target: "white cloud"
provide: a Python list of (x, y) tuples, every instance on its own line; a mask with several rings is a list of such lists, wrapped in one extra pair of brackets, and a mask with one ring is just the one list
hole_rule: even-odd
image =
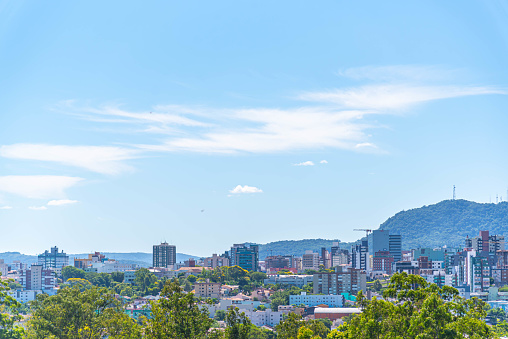
[(64, 205), (73, 204), (78, 202), (77, 200), (73, 200), (64, 199), (60, 200), (52, 200), (47, 203), (48, 206), (60, 206)]
[(28, 198), (41, 199), (65, 198), (65, 190), (75, 185), (84, 179), (77, 177), (45, 175), (24, 176), (0, 176), (0, 191)]
[(34, 210), (47, 210), (47, 207), (45, 206), (30, 206), (29, 209)]
[(264, 192), (260, 189), (259, 188), (245, 185), (245, 186), (238, 185), (233, 189), (229, 191), (229, 192), (233, 194), (250, 193), (261, 193)]
[(0, 156), (7, 158), (56, 162), (62, 164), (83, 168), (90, 171), (106, 174), (116, 174), (133, 169), (131, 167), (123, 163), (123, 161), (137, 157), (139, 151), (120, 147), (102, 146), (76, 146), (58, 145), (36, 144), (15, 144), (11, 145), (5, 145), (0, 147)]
[(491, 94), (508, 94), (506, 90), (488, 87), (471, 87), (449, 86), (432, 86), (405, 84), (378, 84), (344, 89), (338, 89), (320, 92), (307, 92), (299, 96), (300, 99), (305, 100), (333, 104), (345, 109), (364, 109), (377, 111), (406, 109), (414, 105), (430, 101), (467, 96)]
[(299, 163), (293, 165), (295, 166), (314, 166), (314, 162), (310, 161), (306, 161), (304, 162)]
[(421, 81), (433, 81), (448, 80), (451, 78), (456, 78), (459, 74), (459, 70), (449, 69), (441, 66), (417, 65), (390, 65), (386, 66), (367, 66), (350, 68), (338, 71), (338, 75), (358, 80), (391, 81), (408, 81), (408, 80), (420, 82)]
[(368, 142), (364, 142), (366, 143), (360, 143), (354, 146), (357, 148), (379, 148), (376, 145)]
[(12, 206), (2, 206), (1, 205), (0, 210), (9, 210), (13, 208)]
[(322, 160), (321, 159), (320, 164), (328, 164), (328, 161), (326, 160)]

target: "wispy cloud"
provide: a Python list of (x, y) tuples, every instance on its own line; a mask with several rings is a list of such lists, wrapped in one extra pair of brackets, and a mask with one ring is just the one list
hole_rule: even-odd
[(82, 168), (91, 171), (106, 174), (117, 174), (128, 171), (133, 169), (124, 163), (125, 160), (136, 158), (139, 154), (139, 151), (126, 148), (107, 146), (78, 146), (58, 145), (36, 144), (14, 144), (12, 145), (5, 145), (0, 147), (0, 156), (5, 158), (31, 160), (54, 162), (66, 165)]
[(65, 198), (65, 190), (66, 190), (83, 180), (82, 178), (76, 177), (44, 175), (26, 176), (16, 176), (0, 176), (0, 191), (28, 198), (39, 199), (46, 199)]
[(310, 161), (307, 161), (303, 162), (294, 164), (294, 166), (313, 166), (315, 165), (314, 162)]
[(320, 164), (328, 164), (328, 161), (326, 160), (322, 160), (321, 159)]
[(47, 210), (47, 207), (45, 206), (30, 206), (29, 209), (34, 210), (40, 211), (45, 210)]
[(323, 103), (330, 103), (345, 109), (366, 109), (381, 112), (388, 110), (395, 110), (406, 109), (414, 105), (436, 100), (468, 96), (491, 94), (508, 94), (507, 90), (489, 87), (447, 86), (426, 86), (406, 84), (380, 84), (378, 85), (369, 85), (345, 89), (337, 89), (319, 92), (308, 92), (302, 94), (298, 97), (303, 100), (313, 101)]
[[(508, 94), (507, 89), (483, 86), (457, 85), (454, 81), (459, 71), (438, 66), (398, 65), (377, 67), (371, 66), (343, 70), (338, 74), (360, 81), (357, 86), (303, 92), (295, 98), (293, 107), (281, 108), (260, 107), (247, 109), (177, 106), (179, 105), (155, 106), (151, 111), (133, 112), (112, 106), (78, 108), (69, 106), (73, 112), (78, 112), (86, 119), (98, 119), (102, 121), (135, 124), (140, 132), (164, 134), (162, 141), (155, 143), (148, 142), (134, 146), (142, 151), (219, 153), (228, 154), (288, 152), (329, 148), (361, 151), (382, 152), (367, 130), (381, 127), (380, 123), (370, 118), (386, 114), (400, 114), (417, 105), (438, 100), (490, 94)], [(133, 157), (130, 153), (125, 157)]]
[(47, 203), (48, 206), (59, 206), (71, 204), (74, 204), (78, 202), (77, 200), (61, 199), (63, 200), (52, 200)]
[(260, 188), (245, 185), (245, 186), (238, 185), (233, 189), (229, 191), (229, 192), (233, 194), (255, 193), (261, 193), (263, 192)]
[(1, 205), (0, 210), (9, 210), (14, 208), (11, 206), (2, 206)]

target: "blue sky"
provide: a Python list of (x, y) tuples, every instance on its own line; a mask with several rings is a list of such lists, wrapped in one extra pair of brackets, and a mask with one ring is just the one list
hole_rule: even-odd
[(265, 1), (249, 2), (228, 1), (198, 2), (55, 1), (51, 3), (0, 0), (0, 214), (1, 236), (0, 251), (37, 253), (56, 245), (70, 253), (97, 251), (151, 252), (151, 246), (163, 240), (176, 244), (179, 252), (201, 255), (224, 252), (231, 244), (248, 241), (262, 243), (286, 239), (322, 238), (352, 241), (361, 236), (354, 228), (376, 228), (394, 213), (451, 198), (453, 185), (457, 186), (457, 197), (482, 202), (495, 201), (496, 194), (506, 199), (508, 184), (507, 132), (508, 120), (508, 6), (504, 1), (344, 2)]

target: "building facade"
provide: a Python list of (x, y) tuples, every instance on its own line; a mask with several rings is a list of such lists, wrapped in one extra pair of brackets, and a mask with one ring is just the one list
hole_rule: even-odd
[(170, 245), (166, 242), (164, 242), (159, 245), (153, 245), (153, 267), (167, 267), (171, 265), (176, 265), (176, 245)]
[(58, 247), (54, 246), (56, 247), (52, 247), (50, 251), (46, 250), (43, 254), (38, 255), (38, 264), (41, 265), (45, 269), (52, 269), (59, 275), (61, 275), (61, 271), (64, 266), (69, 266), (69, 258), (67, 254), (63, 250), (60, 252), (58, 251)]

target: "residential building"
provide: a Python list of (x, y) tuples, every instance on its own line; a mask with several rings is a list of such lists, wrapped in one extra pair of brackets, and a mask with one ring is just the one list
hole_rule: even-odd
[(295, 286), (301, 288), (305, 285), (313, 282), (313, 275), (268, 275), (268, 279), (264, 279), (264, 284), (271, 284), (275, 285), (277, 284), (284, 285), (288, 285)]
[(308, 307), (312, 307), (320, 305), (326, 305), (329, 307), (343, 307), (344, 303), (344, 295), (316, 295), (308, 294), (302, 291), (300, 295), (289, 295), (289, 304), (295, 306), (304, 305)]
[(223, 256), (218, 256), (217, 254), (213, 254), (212, 257), (205, 258), (203, 263), (204, 267), (208, 267), (214, 269), (217, 267), (228, 266), (230, 266), (229, 260), (227, 257)]
[(134, 284), (135, 278), (135, 270), (129, 270), (124, 272), (124, 283)]
[(58, 274), (56, 275), (61, 275), (61, 271), (64, 266), (69, 266), (69, 258), (67, 254), (62, 251), (60, 252), (58, 251), (58, 247), (54, 246), (56, 247), (52, 247), (50, 251), (46, 250), (43, 254), (38, 255), (38, 264), (41, 265), (45, 269), (52, 269)]
[(42, 265), (36, 265), (34, 264), (28, 269), (21, 270), (19, 279), (19, 283), (22, 285), (25, 290), (50, 290), (54, 288), (56, 284), (55, 270), (50, 268), (46, 268)]
[(362, 312), (360, 308), (316, 308), (314, 311), (314, 318), (317, 319), (322, 319), (326, 318), (332, 321), (354, 314), (359, 314)]
[(368, 245), (368, 240), (366, 236), (356, 242), (352, 247), (351, 252), (351, 263), (353, 268), (364, 270), (367, 270)]
[(0, 275), (6, 277), (9, 271), (9, 267), (4, 261), (4, 259), (0, 259)]
[(238, 266), (248, 271), (258, 271), (259, 263), (259, 247), (257, 244), (249, 243), (242, 244), (234, 244), (229, 253), (229, 257), (231, 266)]
[(302, 270), (308, 270), (306, 269), (313, 270), (318, 270), (319, 268), (319, 254), (314, 252), (308, 249), (302, 257)]
[(279, 255), (275, 256), (269, 256), (265, 258), (265, 267), (267, 271), (271, 268), (282, 268), (280, 269), (288, 268), (292, 268), (293, 256), (286, 256)]
[(96, 252), (92, 254), (88, 254), (88, 258), (74, 258), (74, 267), (78, 268), (79, 269), (83, 269), (83, 270), (88, 267), (91, 266), (92, 263), (103, 262), (107, 260), (108, 260), (105, 256), (99, 252)]
[(196, 297), (207, 298), (219, 298), (220, 296), (221, 283), (212, 283), (208, 280), (205, 282), (196, 282), (194, 286), (195, 294)]
[(337, 267), (335, 273), (318, 273), (313, 275), (313, 290), (314, 294), (330, 294), (339, 295), (342, 293), (356, 294), (361, 290), (366, 290), (366, 273), (362, 270), (351, 268), (346, 269), (342, 267)]
[(153, 245), (153, 267), (167, 267), (176, 264), (176, 245), (170, 245), (166, 242), (164, 242), (159, 245)]
[(321, 250), (320, 261), (320, 265), (323, 265), (325, 269), (327, 269), (331, 267), (331, 256), (330, 254), (325, 247), (322, 247)]
[(479, 236), (471, 238), (467, 237), (465, 240), (465, 247), (470, 248), (480, 253), (484, 252), (496, 253), (497, 251), (501, 251), (505, 249), (505, 245), (504, 236), (498, 235), (490, 235), (488, 231), (480, 231)]
[(385, 273), (386, 274), (391, 275), (392, 273), (392, 266), (394, 262), (394, 258), (392, 254), (388, 251), (378, 251), (373, 258), (373, 264), (372, 271)]
[(282, 321), (284, 312), (274, 311), (270, 310), (272, 309), (268, 309), (264, 311), (248, 311), (250, 310), (244, 312), (245, 314), (250, 320), (253, 325), (259, 327), (264, 326), (268, 326), (273, 327), (277, 325)]

